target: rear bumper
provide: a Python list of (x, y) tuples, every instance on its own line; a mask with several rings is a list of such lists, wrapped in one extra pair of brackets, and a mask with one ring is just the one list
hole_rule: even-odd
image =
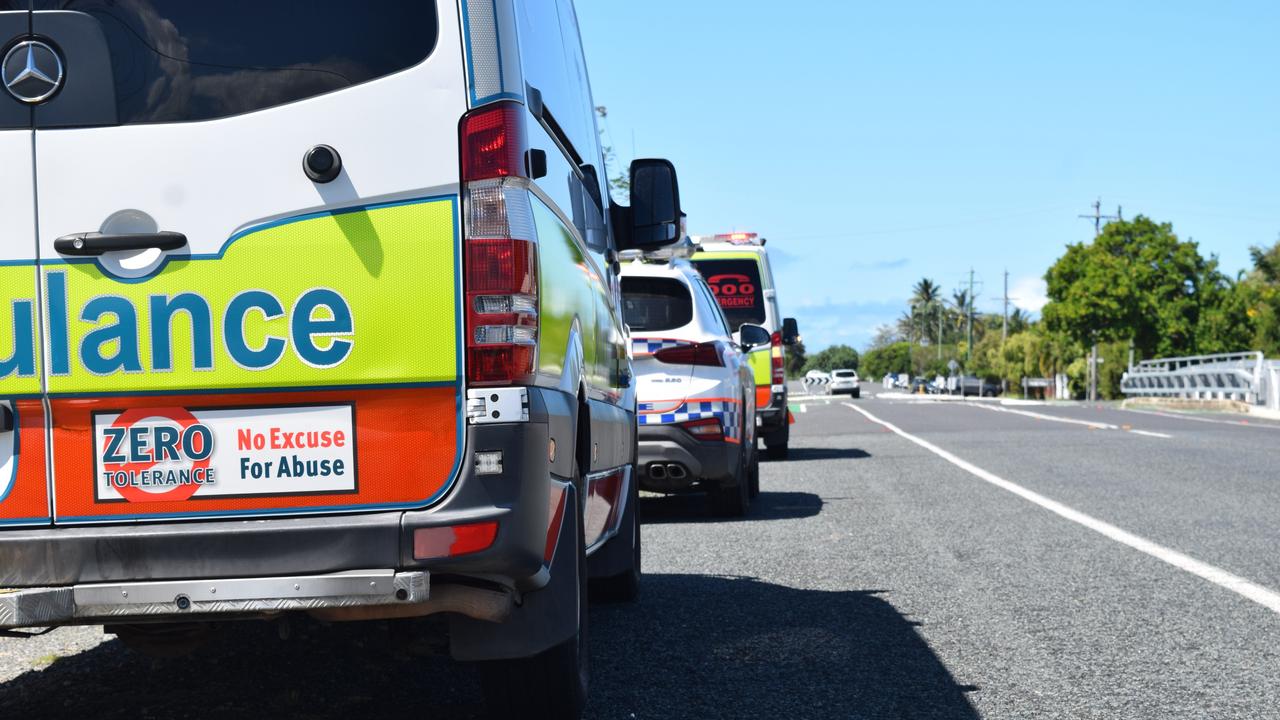
[[(732, 478), (741, 445), (720, 441), (701, 441), (694, 438), (682, 429), (674, 426), (642, 426), (638, 433), (638, 466), (639, 488), (655, 492), (677, 492), (690, 489), (708, 482), (715, 485)], [(672, 477), (672, 472), (655, 472), (654, 465), (661, 466), (677, 465), (686, 469), (685, 477)]]
[[(496, 589), (532, 590), (548, 581), (545, 558), (551, 514), (552, 477), (548, 472), (548, 438), (571, 436), (575, 403), (559, 392), (530, 389), (530, 422), (467, 427), (461, 474), (448, 496), (431, 508), (414, 511), (229, 521), (65, 527), (0, 531), (0, 627), (21, 627), (14, 614), (31, 618), (31, 607), (63, 608), (47, 624), (125, 616), (154, 616), (175, 608), (177, 582), (200, 580), (199, 587), (237, 587), (244, 598), (276, 604), (275, 610), (363, 605), (393, 604), (424, 600), (418, 589), (464, 575)], [(492, 545), (479, 553), (420, 561), (413, 557), (414, 530), (479, 522), (496, 520), (499, 529)], [(82, 609), (102, 605), (82, 599), (107, 597), (101, 592), (125, 591), (130, 584), (149, 597), (171, 594), (155, 610), (122, 601), (111, 613)], [(476, 450), (503, 451), (503, 472), (493, 475), (476, 475), (471, 457)], [(346, 588), (351, 572), (375, 575), (362, 581), (371, 592), (352, 594), (332, 590)], [(294, 586), (329, 588), (306, 600), (270, 588)], [(265, 608), (261, 603), (241, 607), (226, 603), (208, 606), (222, 613), (258, 612)], [(248, 589), (256, 578), (263, 589), (255, 596)], [(223, 602), (229, 589), (219, 598), (205, 598), (211, 602)]]
[(756, 409), (757, 425), (763, 435), (788, 425), (787, 412), (787, 393), (784, 385), (775, 387), (771, 390), (769, 403), (765, 405), (758, 404)]

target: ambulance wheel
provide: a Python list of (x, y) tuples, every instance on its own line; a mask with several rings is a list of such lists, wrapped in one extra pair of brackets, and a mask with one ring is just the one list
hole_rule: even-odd
[(771, 460), (784, 460), (788, 458), (789, 454), (789, 432), (790, 428), (788, 424), (784, 424), (782, 428), (769, 435), (764, 438), (764, 442), (766, 450), (766, 456)]
[(589, 681), (587, 566), (582, 528), (582, 511), (579, 505), (577, 568), (578, 572), (578, 631), (564, 642), (532, 657), (479, 663), (481, 685), (486, 701), (486, 716), (495, 720), (504, 720), (517, 717), (544, 718), (551, 720), (580, 720), (585, 704)]

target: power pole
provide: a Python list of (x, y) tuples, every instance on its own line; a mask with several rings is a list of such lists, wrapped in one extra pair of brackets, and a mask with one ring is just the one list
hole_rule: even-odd
[(969, 287), (967, 317), (967, 336), (966, 359), (966, 372), (970, 363), (973, 343), (973, 315), (974, 299), (973, 295), (974, 291), (974, 271), (972, 266), (969, 275)]
[(1002, 348), (1007, 340), (1008, 320), (1008, 308), (1009, 304), (1008, 285), (1009, 272), (1006, 269), (1004, 273), (1004, 285), (1003, 308), (1002, 341)]
[(937, 359), (940, 364), (943, 356), (943, 318), (944, 314), (942, 304), (940, 300), (935, 300), (935, 309), (937, 314), (938, 324), (937, 347)]
[(1101, 214), (1101, 202), (1099, 197), (1092, 206), (1093, 210), (1093, 215), (1079, 215), (1078, 217), (1082, 219), (1093, 220), (1095, 227), (1095, 238), (1100, 235), (1103, 220), (1121, 220), (1120, 210), (1118, 207), (1117, 216), (1106, 216)]

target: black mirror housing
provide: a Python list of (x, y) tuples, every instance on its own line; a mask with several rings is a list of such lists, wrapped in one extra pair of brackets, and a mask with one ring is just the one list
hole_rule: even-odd
[(747, 350), (768, 345), (771, 343), (771, 336), (768, 330), (762, 326), (748, 323), (745, 323), (739, 327), (739, 341), (743, 348)]
[(782, 326), (782, 343), (787, 346), (793, 345), (800, 340), (800, 335), (797, 322), (795, 318), (784, 318)]
[(664, 159), (639, 159), (632, 162), (630, 168), (630, 188), (629, 229), (627, 247), (631, 249), (653, 249), (665, 246), (680, 240), (681, 210), (677, 176), (673, 163)]

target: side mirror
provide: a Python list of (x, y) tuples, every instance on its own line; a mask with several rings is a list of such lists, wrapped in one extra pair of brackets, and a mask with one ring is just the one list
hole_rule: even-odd
[(677, 178), (674, 166), (670, 161), (659, 159), (640, 159), (632, 162), (630, 168), (630, 228), (629, 247), (642, 250), (662, 247), (680, 239), (681, 210)]
[(793, 345), (800, 340), (800, 335), (797, 322), (795, 318), (784, 318), (781, 331), (782, 343), (787, 346)]
[(771, 336), (767, 329), (759, 325), (751, 324), (747, 323), (740, 326), (738, 333), (740, 346), (747, 351), (758, 347), (769, 345), (771, 341)]

